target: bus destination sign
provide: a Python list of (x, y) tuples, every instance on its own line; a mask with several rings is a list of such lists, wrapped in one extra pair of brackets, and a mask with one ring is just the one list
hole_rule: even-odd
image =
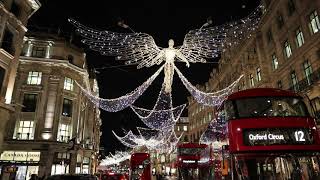
[(313, 140), (308, 129), (304, 129), (280, 128), (272, 128), (268, 129), (244, 129), (244, 144), (248, 146), (270, 145), (286, 145), (305, 144), (312, 144)]

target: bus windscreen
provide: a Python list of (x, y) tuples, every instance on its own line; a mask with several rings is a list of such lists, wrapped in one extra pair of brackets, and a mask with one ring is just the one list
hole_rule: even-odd
[(234, 105), (234, 108), (228, 108), (228, 112), (226, 112), (228, 119), (243, 118), (269, 117), (304, 117), (309, 116), (306, 106), (304, 103), (302, 98), (288, 97), (255, 97), (253, 98), (245, 98), (234, 100), (234, 103), (229, 102), (228, 104), (229, 106)]

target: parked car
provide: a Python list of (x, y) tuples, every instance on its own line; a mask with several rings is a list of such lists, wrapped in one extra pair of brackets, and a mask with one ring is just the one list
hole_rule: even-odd
[(98, 177), (94, 175), (88, 174), (72, 174), (74, 175), (68, 174), (61, 174), (59, 175), (53, 175), (46, 178), (46, 180), (98, 180)]

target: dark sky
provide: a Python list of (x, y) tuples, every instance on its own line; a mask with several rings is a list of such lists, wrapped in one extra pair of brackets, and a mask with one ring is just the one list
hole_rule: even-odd
[[(199, 0), (193, 1), (147, 0), (143, 1), (133, 0), (129, 1), (117, 0), (91, 0), (87, 1), (63, 0), (41, 0), (42, 6), (30, 19), (28, 25), (29, 30), (35, 28), (54, 29), (50, 32), (58, 32), (53, 30), (60, 29), (61, 33), (67, 36), (73, 33), (75, 29), (68, 23), (67, 19), (72, 18), (90, 27), (102, 30), (107, 30), (119, 32), (129, 32), (128, 30), (118, 27), (117, 22), (121, 19), (132, 28), (135, 32), (144, 32), (153, 36), (157, 45), (162, 47), (166, 47), (170, 38), (174, 39), (177, 46), (181, 45), (185, 34), (190, 30), (200, 28), (206, 21), (209, 16), (213, 21), (213, 25), (237, 19), (246, 15), (259, 4), (259, 0)], [(100, 96), (104, 98), (115, 98), (123, 95), (133, 90), (141, 84), (157, 70), (159, 66), (137, 70), (134, 66), (126, 66), (121, 62), (116, 62), (113, 57), (106, 57), (90, 50), (83, 44), (78, 43), (77, 45), (85, 49), (87, 56), (87, 61), (90, 68), (96, 68), (100, 73), (96, 74), (100, 90)], [(128, 108), (122, 111), (114, 113), (107, 113), (102, 110), (101, 117), (103, 123), (102, 128), (103, 133), (101, 143), (107, 152), (112, 152), (115, 150), (123, 150), (124, 146), (116, 140), (111, 131), (112, 129), (122, 136), (122, 128), (129, 130), (135, 130), (136, 126), (144, 126), (137, 116)], [(192, 84), (201, 84), (207, 82), (211, 70), (215, 67), (216, 63), (196, 64), (191, 64), (190, 68), (186, 68), (184, 63), (177, 63), (178, 68), (182, 71)], [(163, 72), (153, 83), (144, 94), (139, 98), (135, 104), (141, 107), (148, 108), (152, 107), (156, 100), (160, 89), (163, 78)], [(177, 75), (174, 76), (173, 91), (173, 100), (174, 106), (187, 103), (187, 97), (189, 94), (182, 84)], [(80, 36), (74, 35), (74, 41), (79, 42)], [(213, 59), (208, 62), (217, 62)], [(187, 116), (187, 110), (183, 113)]]

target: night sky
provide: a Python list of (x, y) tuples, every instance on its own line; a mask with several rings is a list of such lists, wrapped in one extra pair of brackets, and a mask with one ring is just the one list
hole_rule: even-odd
[[(213, 21), (213, 25), (217, 25), (229, 21), (238, 19), (246, 15), (259, 4), (259, 0), (210, 0), (180, 1), (170, 2), (170, 0), (157, 1), (151, 0), (141, 1), (133, 0), (129, 1), (117, 0), (91, 0), (87, 1), (55, 0), (40, 0), (42, 6), (30, 19), (28, 25), (28, 29), (43, 29), (53, 32), (58, 32), (59, 28), (62, 35), (68, 37), (73, 36), (74, 43), (78, 46), (84, 48), (87, 55), (87, 61), (90, 69), (94, 68), (99, 72), (96, 74), (100, 90), (100, 97), (105, 98), (115, 98), (130, 92), (140, 85), (157, 70), (159, 66), (148, 68), (138, 69), (134, 66), (125, 66), (122, 61), (117, 61), (112, 57), (103, 56), (96, 52), (90, 50), (83, 44), (79, 43), (80, 37), (74, 33), (75, 29), (72, 25), (68, 23), (67, 19), (72, 18), (87, 26), (101, 30), (106, 30), (120, 32), (130, 32), (130, 31), (117, 26), (117, 21), (122, 20), (131, 27), (134, 31), (147, 33), (153, 36), (157, 45), (161, 47), (167, 47), (169, 38), (174, 39), (176, 47), (182, 45), (184, 35), (190, 30), (200, 28), (210, 16)], [(102, 134), (101, 145), (105, 148), (106, 152), (114, 152), (114, 150), (124, 150), (125, 148), (113, 135), (111, 131), (114, 130), (119, 135), (123, 135), (123, 129), (136, 131), (135, 126), (145, 127), (138, 117), (128, 108), (119, 112), (113, 113), (105, 112), (101, 109), (102, 128), (103, 136)], [(190, 68), (186, 68), (184, 63), (176, 63), (177, 66), (193, 85), (202, 84), (208, 81), (211, 70), (216, 66), (217, 59), (211, 59), (205, 64), (195, 64), (191, 63)], [(163, 79), (163, 74), (162, 72), (144, 94), (136, 101), (135, 105), (145, 108), (150, 108), (154, 105), (160, 90)], [(174, 106), (187, 103), (188, 92), (175, 73), (173, 85), (173, 102)], [(187, 116), (186, 109), (183, 115)]]

